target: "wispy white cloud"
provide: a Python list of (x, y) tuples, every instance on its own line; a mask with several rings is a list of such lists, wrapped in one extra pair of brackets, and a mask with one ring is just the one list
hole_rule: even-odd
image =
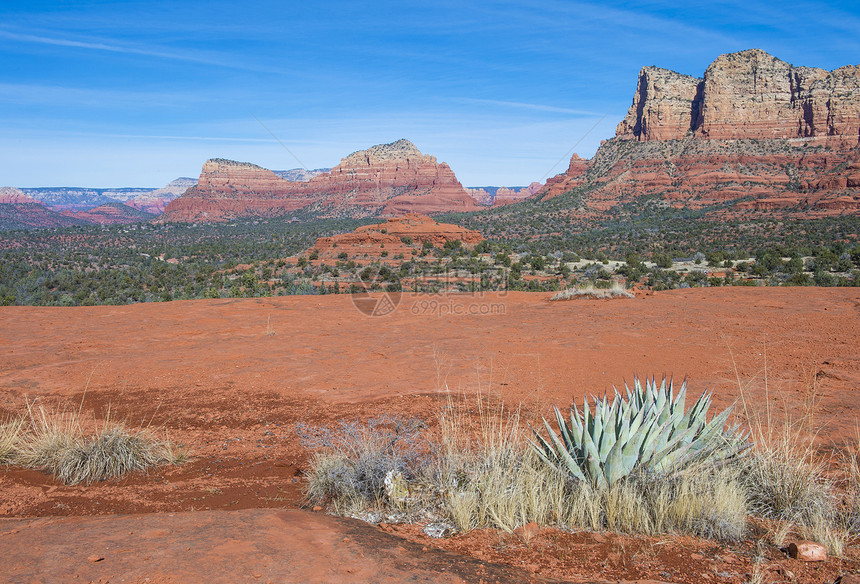
[(130, 90), (77, 87), (58, 85), (7, 83), (0, 83), (0, 102), (22, 105), (90, 106), (100, 108), (117, 107), (166, 106), (170, 107), (212, 101), (210, 97), (202, 93), (184, 92), (158, 92), (143, 90)]
[(584, 110), (574, 109), (541, 104), (521, 102), (498, 100), (471, 98), (465, 98), (455, 97), (450, 99), (452, 101), (469, 104), (484, 105), (491, 105), (540, 111), (568, 114), (586, 116), (600, 116), (605, 114)]
[(204, 136), (182, 135), (158, 135), (136, 134), (123, 134), (119, 133), (115, 134), (105, 133), (101, 134), (95, 133), (85, 135), (96, 137), (130, 139), (159, 140), (169, 140), (215, 142), (230, 142), (241, 143), (245, 142), (252, 143), (271, 143), (276, 141), (273, 139), (220, 136)]
[(95, 51), (134, 55), (202, 64), (219, 67), (259, 72), (282, 74), (293, 73), (286, 70), (244, 61), (237, 61), (233, 58), (228, 56), (209, 52), (201, 53), (184, 50), (161, 48), (143, 48), (113, 41), (91, 40), (79, 40), (57, 36), (48, 36), (37, 34), (29, 34), (0, 29), (0, 38), (19, 42), (52, 46), (76, 48)]
[(69, 47), (73, 47), (121, 53), (135, 54), (165, 58), (202, 62), (203, 59), (170, 51), (159, 51), (95, 42), (80, 41), (58, 38), (16, 33), (7, 31), (0, 31), (0, 37), (23, 42)]

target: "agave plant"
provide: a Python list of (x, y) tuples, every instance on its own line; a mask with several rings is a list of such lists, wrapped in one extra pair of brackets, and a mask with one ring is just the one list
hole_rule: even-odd
[(732, 408), (728, 408), (707, 421), (707, 415), (711, 402), (711, 393), (704, 392), (689, 410), (685, 411), (686, 379), (676, 394), (672, 382), (665, 379), (658, 385), (655, 378), (647, 379), (644, 387), (636, 377), (632, 391), (625, 382), (626, 400), (615, 389), (615, 397), (610, 402), (605, 395), (602, 400), (595, 399), (593, 414), (586, 398), (581, 413), (575, 404), (571, 407), (569, 425), (556, 406), (555, 410), (560, 436), (544, 418), (548, 439), (544, 439), (539, 432), (533, 429), (537, 442), (532, 445), (537, 454), (548, 464), (565, 468), (576, 478), (600, 487), (610, 486), (638, 469), (661, 473), (677, 472), (694, 463), (719, 463), (735, 456), (747, 448), (746, 436), (738, 434), (737, 427), (724, 430)]

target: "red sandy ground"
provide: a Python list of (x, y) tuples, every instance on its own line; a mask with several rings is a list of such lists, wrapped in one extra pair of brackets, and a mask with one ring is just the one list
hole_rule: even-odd
[[(692, 392), (712, 389), (719, 408), (739, 398), (738, 379), (757, 406), (765, 403), (765, 378), (773, 408), (801, 413), (803, 404), (815, 394), (822, 449), (854, 437), (860, 391), (860, 290), (801, 288), (714, 288), (662, 292), (630, 300), (547, 302), (548, 294), (404, 296), (390, 316), (366, 317), (347, 295), (173, 302), (116, 307), (46, 308), (0, 307), (0, 417), (33, 403), (92, 412), (162, 429), (193, 452), (191, 463), (88, 486), (63, 486), (40, 472), (0, 468), (0, 576), (10, 582), (266, 582), (417, 582), (612, 581), (643, 579), (678, 582), (744, 582), (751, 571), (752, 542), (731, 545), (682, 537), (651, 538), (545, 530), (529, 541), (488, 529), (437, 541), (424, 536), (416, 526), (374, 526), (304, 510), (301, 491), (308, 455), (294, 432), (297, 421), (317, 425), (393, 412), (432, 420), (446, 400), (446, 389), (468, 395), (490, 391), (512, 405), (522, 404), (525, 419), (535, 419), (550, 406), (608, 390), (639, 374), (688, 376)], [(773, 547), (766, 550), (766, 581), (833, 582), (839, 574), (860, 571), (855, 552), (823, 564), (801, 564)]]

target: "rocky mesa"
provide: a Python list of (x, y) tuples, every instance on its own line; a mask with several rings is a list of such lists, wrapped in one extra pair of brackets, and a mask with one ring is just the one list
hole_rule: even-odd
[(349, 155), (330, 171), (318, 174), (305, 181), (288, 181), (273, 172), (252, 164), (219, 159), (208, 160), (204, 165), (197, 185), (167, 205), (162, 220), (183, 222), (204, 221), (222, 221), (243, 217), (265, 217), (282, 216), (301, 209), (326, 217), (394, 216), (412, 212), (431, 213), (474, 210), (478, 208), (447, 164), (438, 162), (434, 156), (422, 154), (410, 141), (402, 139), (392, 143), (379, 145)]
[(723, 211), (780, 211), (808, 215), (860, 212), (860, 66), (845, 66), (833, 71), (793, 66), (758, 49), (719, 56), (699, 79), (657, 67), (645, 67), (640, 72), (636, 91), (626, 117), (618, 124), (615, 138), (605, 141), (592, 160), (586, 162), (575, 155), (567, 172), (549, 180), (539, 196), (546, 199), (580, 187), (587, 187), (586, 206), (599, 210), (646, 195), (660, 196), (676, 206), (703, 207), (719, 204)]

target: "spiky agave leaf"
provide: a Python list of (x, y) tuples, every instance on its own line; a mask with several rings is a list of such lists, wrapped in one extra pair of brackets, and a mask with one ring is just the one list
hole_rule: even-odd
[(569, 426), (559, 410), (555, 409), (559, 434), (544, 420), (548, 441), (533, 429), (538, 442), (531, 444), (542, 460), (548, 464), (565, 468), (577, 479), (590, 481), (594, 486), (610, 486), (639, 468), (652, 472), (677, 472), (695, 463), (718, 463), (735, 456), (747, 447), (746, 436), (737, 433), (737, 426), (727, 431), (725, 427), (731, 412), (730, 407), (707, 421), (707, 415), (711, 402), (711, 393), (703, 392), (689, 410), (685, 410), (687, 387), (685, 379), (676, 393), (673, 381), (665, 378), (658, 384), (655, 378), (646, 379), (644, 384), (635, 376), (632, 390), (625, 382), (625, 398), (614, 388), (614, 398), (594, 398), (593, 411), (586, 397), (581, 414), (575, 403), (571, 408)]

